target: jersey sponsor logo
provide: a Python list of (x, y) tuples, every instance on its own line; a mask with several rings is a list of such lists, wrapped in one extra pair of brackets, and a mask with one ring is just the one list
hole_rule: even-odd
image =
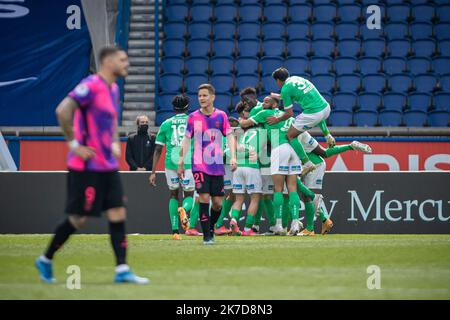
[(301, 166), (299, 165), (293, 165), (295, 166), (291, 166), (291, 170), (301, 170)]
[(243, 186), (242, 184), (233, 184), (233, 188), (235, 189), (242, 190)]
[(289, 170), (289, 166), (279, 166), (279, 171), (288, 171)]
[(226, 186), (230, 186), (231, 184), (231, 180), (224, 180), (224, 185)]
[(89, 91), (89, 89), (87, 85), (85, 84), (79, 84), (75, 89), (75, 94), (79, 97), (84, 97), (88, 95)]
[(173, 184), (178, 183), (179, 183), (179, 178), (177, 177), (173, 177), (172, 176), (171, 181)]
[(255, 189), (255, 185), (253, 184), (247, 184), (246, 187), (247, 189), (251, 190)]

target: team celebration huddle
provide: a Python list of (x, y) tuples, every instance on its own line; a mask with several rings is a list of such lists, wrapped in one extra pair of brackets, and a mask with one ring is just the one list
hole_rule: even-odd
[[(165, 174), (170, 194), (169, 211), (174, 241), (181, 239), (178, 221), (189, 236), (203, 236), (205, 246), (214, 244), (214, 235), (231, 235), (254, 236), (259, 235), (261, 219), (264, 213), (270, 229), (264, 235), (315, 236), (314, 225), (315, 215), (319, 216), (322, 223), (321, 234), (326, 235), (334, 225), (322, 207), (323, 197), (321, 192), (326, 166), (324, 159), (345, 152), (355, 150), (371, 154), (371, 146), (355, 141), (347, 145), (337, 145), (326, 124), (330, 111), (330, 106), (310, 81), (301, 77), (290, 75), (286, 68), (278, 68), (271, 75), (281, 89), (280, 93), (272, 93), (264, 98), (262, 102), (257, 100), (256, 88), (247, 87), (240, 92), (241, 101), (235, 106), (240, 119), (228, 118), (226, 113), (214, 107), (215, 89), (211, 84), (201, 84), (197, 90), (200, 109), (188, 115), (189, 99), (183, 95), (174, 96), (172, 103), (176, 115), (163, 122), (156, 138), (157, 147), (154, 156), (153, 169), (148, 182), (156, 187), (156, 166), (162, 154), (162, 148), (166, 145)], [(323, 148), (307, 131), (318, 126), (326, 139), (328, 148)], [(243, 231), (238, 226), (247, 193), (250, 201)], [(298, 103), (304, 111), (294, 118), (293, 103)], [(182, 190), (183, 200), (179, 207), (179, 190)], [(195, 229), (200, 219), (202, 233)], [(304, 213), (306, 226), (300, 220), (300, 216)], [(223, 223), (229, 219), (229, 229)], [(302, 208), (300, 200), (305, 204)]]

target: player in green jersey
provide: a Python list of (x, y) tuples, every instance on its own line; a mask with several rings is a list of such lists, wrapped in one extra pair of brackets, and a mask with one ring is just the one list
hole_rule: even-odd
[(297, 103), (301, 105), (303, 112), (295, 118), (287, 133), (288, 140), (303, 164), (303, 175), (307, 174), (315, 169), (314, 165), (309, 159), (304, 149), (297, 139), (298, 135), (305, 131), (307, 131), (316, 126), (319, 126), (326, 139), (329, 146), (331, 147), (335, 144), (335, 140), (330, 133), (325, 122), (330, 113), (330, 107), (328, 103), (310, 81), (304, 78), (290, 75), (287, 69), (281, 67), (275, 70), (272, 75), (278, 85), (281, 89), (279, 96), (283, 102), (284, 109), (285, 113), (279, 117), (272, 117), (266, 121), (270, 124), (274, 124), (278, 122), (287, 120), (293, 116), (293, 103)]
[[(198, 219), (198, 203), (193, 201), (193, 196), (195, 188), (194, 180), (191, 169), (191, 163), (185, 163), (185, 176), (183, 181), (180, 181), (177, 172), (181, 143), (184, 137), (188, 117), (187, 113), (189, 102), (188, 96), (180, 95), (176, 95), (172, 102), (176, 115), (164, 121), (161, 125), (156, 138), (156, 146), (154, 154), (152, 173), (149, 177), (149, 183), (156, 187), (156, 166), (160, 159), (163, 146), (166, 145), (165, 170), (166, 180), (170, 191), (169, 212), (173, 235), (173, 239), (177, 240), (181, 239), (179, 232), (179, 215), (187, 235), (202, 235), (195, 229)], [(184, 193), (184, 197), (181, 208), (179, 206), (179, 192), (180, 184)], [(187, 217), (187, 212), (190, 212), (190, 223)], [(186, 158), (191, 160), (191, 157)]]

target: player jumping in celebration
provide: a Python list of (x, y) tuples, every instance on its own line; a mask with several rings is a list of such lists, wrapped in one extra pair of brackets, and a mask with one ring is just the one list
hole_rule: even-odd
[(53, 274), (52, 261), (57, 250), (61, 248), (71, 235), (84, 225), (88, 217), (99, 217), (105, 210), (109, 223), (110, 237), (112, 246), (116, 259), (115, 282), (119, 283), (126, 282), (138, 284), (149, 284), (149, 279), (136, 276), (130, 269), (126, 262), (127, 238), (125, 230), (126, 209), (125, 211), (123, 190), (119, 173), (120, 142), (117, 129), (119, 105), (119, 89), (115, 82), (118, 77), (126, 77), (129, 64), (126, 52), (116, 47), (105, 47), (100, 50), (99, 57), (100, 65), (99, 72), (84, 79), (76, 87), (57, 107), (56, 112), (58, 120), (69, 146), (68, 165), (69, 170), (66, 208), (67, 218), (58, 225), (45, 253), (36, 259), (36, 264), (41, 280), (47, 283), (55, 283)]
[[(220, 215), (224, 193), (224, 169), (223, 158), (222, 137), (226, 135), (231, 153), (231, 157), (230, 164), (232, 171), (236, 170), (235, 140), (232, 134), (231, 128), (226, 113), (214, 107), (215, 94), (215, 90), (213, 86), (209, 84), (201, 84), (198, 89), (198, 97), (200, 109), (190, 114), (188, 120), (185, 136), (182, 142), (182, 146), (178, 168), (178, 174), (181, 179), (185, 177), (184, 163), (191, 144), (191, 140), (193, 139), (194, 146), (192, 154), (192, 170), (195, 182), (195, 186), (196, 190), (199, 195), (200, 215), (200, 222), (203, 230), (204, 244), (209, 245), (214, 244), (214, 227)], [(210, 200), (212, 201), (211, 214), (209, 209), (210, 205)]]
[(309, 159), (303, 147), (296, 138), (301, 133), (309, 130), (318, 125), (327, 140), (327, 144), (331, 147), (335, 145), (335, 140), (330, 133), (325, 122), (330, 113), (330, 107), (328, 103), (310, 81), (304, 78), (290, 75), (287, 69), (282, 67), (275, 70), (272, 75), (281, 90), (280, 95), (275, 95), (282, 99), (285, 113), (280, 117), (272, 117), (267, 120), (268, 124), (272, 125), (278, 122), (286, 120), (293, 116), (293, 102), (297, 103), (301, 105), (303, 112), (295, 118), (287, 133), (288, 140), (303, 164), (303, 169), (302, 176), (315, 169), (314, 165)]
[[(173, 240), (180, 240), (179, 227), (179, 215), (187, 235), (201, 235), (195, 228), (196, 222), (198, 218), (198, 203), (194, 204), (193, 195), (195, 188), (190, 162), (185, 163), (185, 170), (184, 181), (179, 179), (177, 172), (181, 143), (184, 137), (188, 118), (187, 112), (189, 104), (189, 98), (183, 95), (178, 95), (173, 98), (172, 103), (176, 115), (164, 121), (160, 127), (155, 142), (156, 146), (154, 154), (152, 172), (149, 178), (149, 183), (156, 187), (156, 167), (161, 156), (163, 146), (166, 145), (165, 172), (167, 184), (170, 191), (169, 212), (173, 236)], [(182, 206), (178, 208), (179, 200), (179, 193), (180, 183), (184, 193), (184, 198), (182, 202)], [(189, 228), (189, 223), (187, 215), (191, 211), (192, 228)]]

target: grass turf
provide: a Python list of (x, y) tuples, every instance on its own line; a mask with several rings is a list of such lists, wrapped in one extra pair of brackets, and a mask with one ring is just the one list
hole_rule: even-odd
[[(0, 299), (450, 299), (450, 235), (330, 235), (311, 238), (291, 237), (217, 237), (215, 246), (203, 246), (200, 237), (184, 237), (182, 241), (173, 241), (169, 235), (129, 235), (129, 263), (137, 274), (152, 279), (149, 286), (117, 285), (112, 283), (114, 273), (113, 264), (114, 260), (107, 235), (75, 235), (55, 257), (55, 275), (58, 281), (55, 285), (41, 284), (34, 266), (34, 259), (45, 249), (50, 235), (0, 235)], [(67, 270), (68, 265), (78, 265), (81, 269), (81, 290), (66, 289)], [(369, 275), (366, 268), (370, 265), (378, 265), (381, 270), (381, 290), (369, 290), (366, 285)]]

